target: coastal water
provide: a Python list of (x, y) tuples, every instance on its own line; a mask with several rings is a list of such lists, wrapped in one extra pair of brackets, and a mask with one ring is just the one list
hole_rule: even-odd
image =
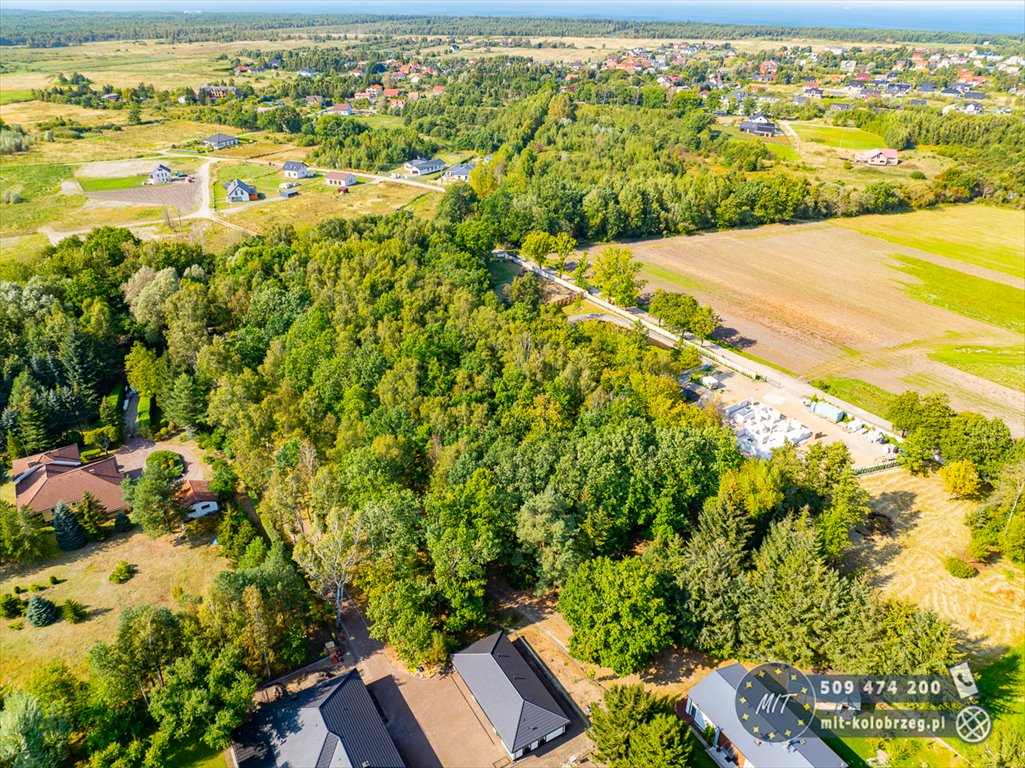
[(376, 13), (454, 15), (527, 16), (677, 21), (842, 28), (873, 28), (963, 32), (1025, 34), (1025, 2), (1021, 0), (613, 0), (294, 0), (286, 3), (279, 0), (167, 0), (158, 3), (145, 0), (0, 0), (0, 8), (60, 9), (118, 11), (329, 13)]

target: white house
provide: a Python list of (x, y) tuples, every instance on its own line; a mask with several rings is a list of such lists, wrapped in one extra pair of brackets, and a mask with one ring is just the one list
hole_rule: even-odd
[(172, 178), (172, 172), (168, 167), (162, 164), (160, 164), (153, 169), (149, 175), (146, 184), (162, 184), (171, 182)]
[(473, 644), (452, 656), (452, 663), (473, 697), (485, 714), (512, 759), (515, 760), (564, 734), (570, 722), (562, 708), (516, 647), (509, 641), (504, 632), (499, 631)]
[(284, 163), (282, 169), (286, 178), (291, 178), (296, 179), (311, 177), (313, 174), (305, 163), (301, 161), (293, 161), (289, 160)]
[(413, 176), (419, 176), (426, 175), (440, 171), (445, 168), (445, 163), (441, 160), (436, 158), (428, 159), (417, 158), (404, 164), (404, 168), (406, 172)]
[(468, 163), (455, 165), (449, 168), (444, 175), (443, 180), (448, 181), (459, 181), (468, 182), (470, 173), (475, 167), (476, 163), (472, 161)]
[(218, 511), (219, 503), (217, 496), (209, 490), (209, 485), (206, 481), (186, 480), (183, 484), (178, 495), (179, 499), (188, 510), (186, 517), (193, 519)]
[(202, 143), (212, 149), (217, 150), (237, 145), (239, 140), (235, 137), (220, 132), (203, 139)]
[(855, 162), (875, 166), (884, 166), (897, 165), (899, 161), (897, 150), (891, 149), (873, 149), (856, 153), (854, 157)]
[[(677, 714), (704, 737), (707, 732), (711, 737), (711, 751), (718, 765), (734, 765), (743, 768), (847, 768), (847, 764), (823, 741), (809, 730), (798, 738), (786, 743), (758, 739), (742, 726), (736, 707), (738, 690), (748, 670), (742, 665), (735, 663), (711, 673), (690, 690), (685, 698), (677, 704)], [(754, 701), (758, 701), (758, 694), (751, 697)]]
[(357, 180), (354, 174), (347, 172), (331, 171), (324, 174), (325, 182), (330, 186), (345, 188), (356, 184)]
[(245, 202), (258, 199), (258, 192), (256, 188), (238, 179), (223, 184), (226, 191), (226, 198), (228, 202)]

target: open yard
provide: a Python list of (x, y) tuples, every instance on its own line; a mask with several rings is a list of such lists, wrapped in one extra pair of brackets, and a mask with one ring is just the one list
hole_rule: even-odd
[(1025, 634), (1022, 618), (1025, 613), (1025, 574), (1005, 560), (982, 566), (978, 575), (970, 579), (957, 579), (944, 570), (943, 561), (948, 556), (964, 557), (971, 536), (963, 518), (977, 503), (950, 499), (938, 476), (916, 477), (898, 468), (861, 476), (861, 484), (871, 494), (870, 507), (894, 520), (894, 534), (877, 534), (872, 540), (857, 540), (849, 563), (863, 571), (887, 597), (904, 600), (932, 609), (952, 622), (963, 634), (969, 645), (971, 658), (978, 661), (993, 661), (1009, 649), (1020, 645)]
[(882, 137), (877, 134), (851, 127), (844, 127), (815, 123), (791, 122), (791, 126), (802, 140), (821, 144), (842, 149), (855, 150), (871, 149), (885, 146)]
[[(630, 246), (642, 264), (648, 292), (658, 288), (689, 293), (714, 307), (724, 320), (723, 339), (739, 351), (809, 380), (834, 380), (845, 392), (858, 391), (855, 401), (875, 410), (891, 394), (911, 388), (948, 392), (955, 407), (1003, 417), (1016, 434), (1024, 432), (1025, 394), (1019, 385), (1025, 302), (1025, 280), (972, 262), (890, 242), (849, 229), (845, 222), (781, 226), (639, 242)], [(997, 244), (1009, 242), (1006, 228), (994, 228), (992, 238)], [(971, 253), (986, 253), (990, 240), (980, 236)], [(1025, 230), (1019, 238), (1019, 259), (1025, 259)], [(946, 211), (931, 213), (941, 222)]]
[[(91, 543), (82, 549), (57, 555), (32, 566), (0, 569), (0, 592), (11, 592), (16, 584), (26, 588), (34, 583), (48, 587), (41, 594), (59, 605), (67, 599), (79, 600), (90, 613), (84, 622), (73, 625), (61, 620), (47, 627), (35, 628), (25, 623), (22, 629), (11, 629), (12, 622), (6, 619), (0, 627), (0, 657), (3, 661), (0, 677), (4, 682), (23, 684), (42, 663), (55, 660), (66, 662), (73, 670), (84, 671), (88, 650), (95, 641), (108, 640), (115, 634), (120, 613), (125, 607), (142, 604), (174, 607), (173, 589), (178, 586), (193, 594), (200, 594), (211, 578), (226, 566), (226, 562), (206, 540), (175, 547), (167, 536), (153, 540), (137, 529), (130, 534), (114, 534), (104, 542)], [(126, 560), (137, 569), (136, 575), (124, 584), (112, 584), (107, 577), (120, 560)], [(48, 578), (55, 576), (63, 582), (51, 587)]]

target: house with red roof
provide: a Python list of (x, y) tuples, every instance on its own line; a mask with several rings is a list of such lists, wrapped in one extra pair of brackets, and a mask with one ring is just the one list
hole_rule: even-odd
[(70, 505), (77, 504), (87, 492), (97, 499), (109, 513), (128, 509), (121, 490), (121, 484), (125, 477), (113, 456), (83, 465), (77, 445), (69, 445), (13, 461), (12, 469), (18, 506), (42, 515), (44, 520), (52, 520), (54, 508), (61, 502)]

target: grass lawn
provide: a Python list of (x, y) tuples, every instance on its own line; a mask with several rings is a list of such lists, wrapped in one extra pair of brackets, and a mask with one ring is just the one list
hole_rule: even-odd
[(227, 764), (223, 752), (212, 749), (201, 743), (178, 749), (168, 757), (164, 768), (226, 768)]
[(31, 100), (32, 98), (32, 91), (29, 89), (0, 89), (0, 105)]
[[(998, 738), (1008, 733), (1017, 734), (1018, 743), (1025, 743), (1025, 672), (1025, 643), (1020, 643), (1015, 647), (1011, 648), (997, 661), (976, 671), (981, 703), (994, 718), (994, 732), (988, 739), (999, 743)], [(972, 751), (981, 765), (986, 758), (984, 744), (974, 747), (966, 747), (954, 744), (955, 748)]]
[(661, 267), (653, 264), (644, 263), (640, 271), (639, 276), (643, 279), (649, 275), (674, 284), (688, 290), (700, 290), (702, 287), (698, 281), (691, 279), (679, 272)]
[(1020, 277), (1025, 277), (1025, 219), (1020, 211), (980, 205), (958, 205), (894, 215), (873, 215), (833, 220), (835, 224), (892, 242)]
[(871, 149), (885, 146), (882, 137), (877, 134), (859, 129), (814, 123), (791, 122), (790, 124), (802, 141), (808, 141), (842, 149), (855, 150)]
[[(47, 627), (35, 628), (24, 622), (22, 629), (12, 629), (13, 622), (5, 620), (0, 637), (0, 656), (4, 661), (0, 675), (2, 682), (24, 684), (39, 666), (49, 661), (63, 661), (80, 674), (85, 672), (88, 649), (96, 642), (113, 638), (122, 608), (142, 604), (176, 607), (172, 592), (176, 585), (193, 594), (201, 594), (212, 577), (227, 566), (218, 549), (202, 541), (175, 547), (167, 536), (153, 540), (137, 529), (133, 533), (113, 535), (103, 542), (93, 543), (73, 552), (56, 552), (53, 556), (33, 565), (0, 568), (0, 592), (11, 592), (16, 584), (26, 588), (35, 583), (48, 587), (41, 594), (59, 605), (68, 599), (79, 600), (90, 613), (84, 622), (74, 625), (61, 621)], [(137, 569), (136, 576), (120, 586), (109, 582), (109, 574), (120, 560), (126, 560)], [(51, 574), (62, 580), (57, 586), (48, 585)]]
[(827, 377), (810, 381), (811, 385), (825, 392), (882, 417), (894, 395), (894, 394), (868, 382), (855, 378)]
[(121, 190), (140, 187), (148, 178), (148, 174), (118, 178), (88, 178), (80, 177), (78, 181), (85, 193), (102, 191)]
[[(874, 764), (880, 747), (887, 752), (891, 762), (888, 764), (903, 768), (913, 766), (917, 768), (953, 768), (964, 765), (964, 761), (937, 739), (922, 740), (918, 739), (903, 739), (897, 740), (866, 737), (862, 738), (851, 737), (842, 739), (838, 738), (825, 738), (826, 744), (852, 768), (865, 768)], [(869, 763), (868, 759), (873, 759), (873, 763)]]
[[(292, 224), (298, 227), (312, 225), (325, 218), (337, 217), (346, 218), (372, 214), (387, 214), (403, 208), (424, 194), (424, 189), (398, 183), (386, 182), (357, 184), (345, 194), (340, 194), (332, 187), (327, 186), (321, 178), (304, 179), (297, 197), (290, 199), (271, 199), (267, 202), (244, 204), (227, 214), (226, 219), (254, 231), (265, 232), (272, 226), (279, 224)], [(280, 176), (274, 176), (274, 188), (267, 198), (276, 198)], [(415, 213), (430, 210), (426, 203), (418, 203)], [(426, 193), (439, 198), (442, 193)], [(255, 185), (261, 189), (259, 177)]]
[[(295, 180), (285, 179), (279, 168), (262, 165), (235, 163), (217, 163), (211, 166), (215, 172), (214, 177), (215, 183), (213, 195), (214, 204), (216, 208), (229, 207), (226, 200), (224, 184), (237, 178), (253, 186), (267, 197), (277, 196), (280, 183)], [(313, 181), (312, 179), (303, 179), (301, 188)]]
[(1015, 347), (948, 346), (940, 348), (929, 354), (932, 359), (1013, 389), (1021, 390), (1025, 389), (1025, 348)]
[(502, 287), (512, 283), (514, 279), (524, 273), (524, 270), (514, 262), (504, 260), (494, 259), (489, 262), (487, 268), (490, 274), (491, 284), (493, 290), (500, 291)]
[(20, 192), (24, 200), (17, 204), (3, 204), (0, 210), (0, 236), (33, 234), (39, 226), (64, 217), (81, 207), (86, 202), (83, 195), (60, 195), (61, 182), (72, 177), (71, 167), (62, 164), (42, 165), (28, 167), (3, 164), (0, 168), (0, 188)]
[(970, 275), (915, 258), (894, 254), (894, 259), (901, 263), (896, 269), (918, 280), (920, 283), (904, 282), (906, 292), (917, 299), (941, 307), (958, 314), (995, 325), (1020, 333), (1025, 331), (1025, 291), (1014, 287)]

